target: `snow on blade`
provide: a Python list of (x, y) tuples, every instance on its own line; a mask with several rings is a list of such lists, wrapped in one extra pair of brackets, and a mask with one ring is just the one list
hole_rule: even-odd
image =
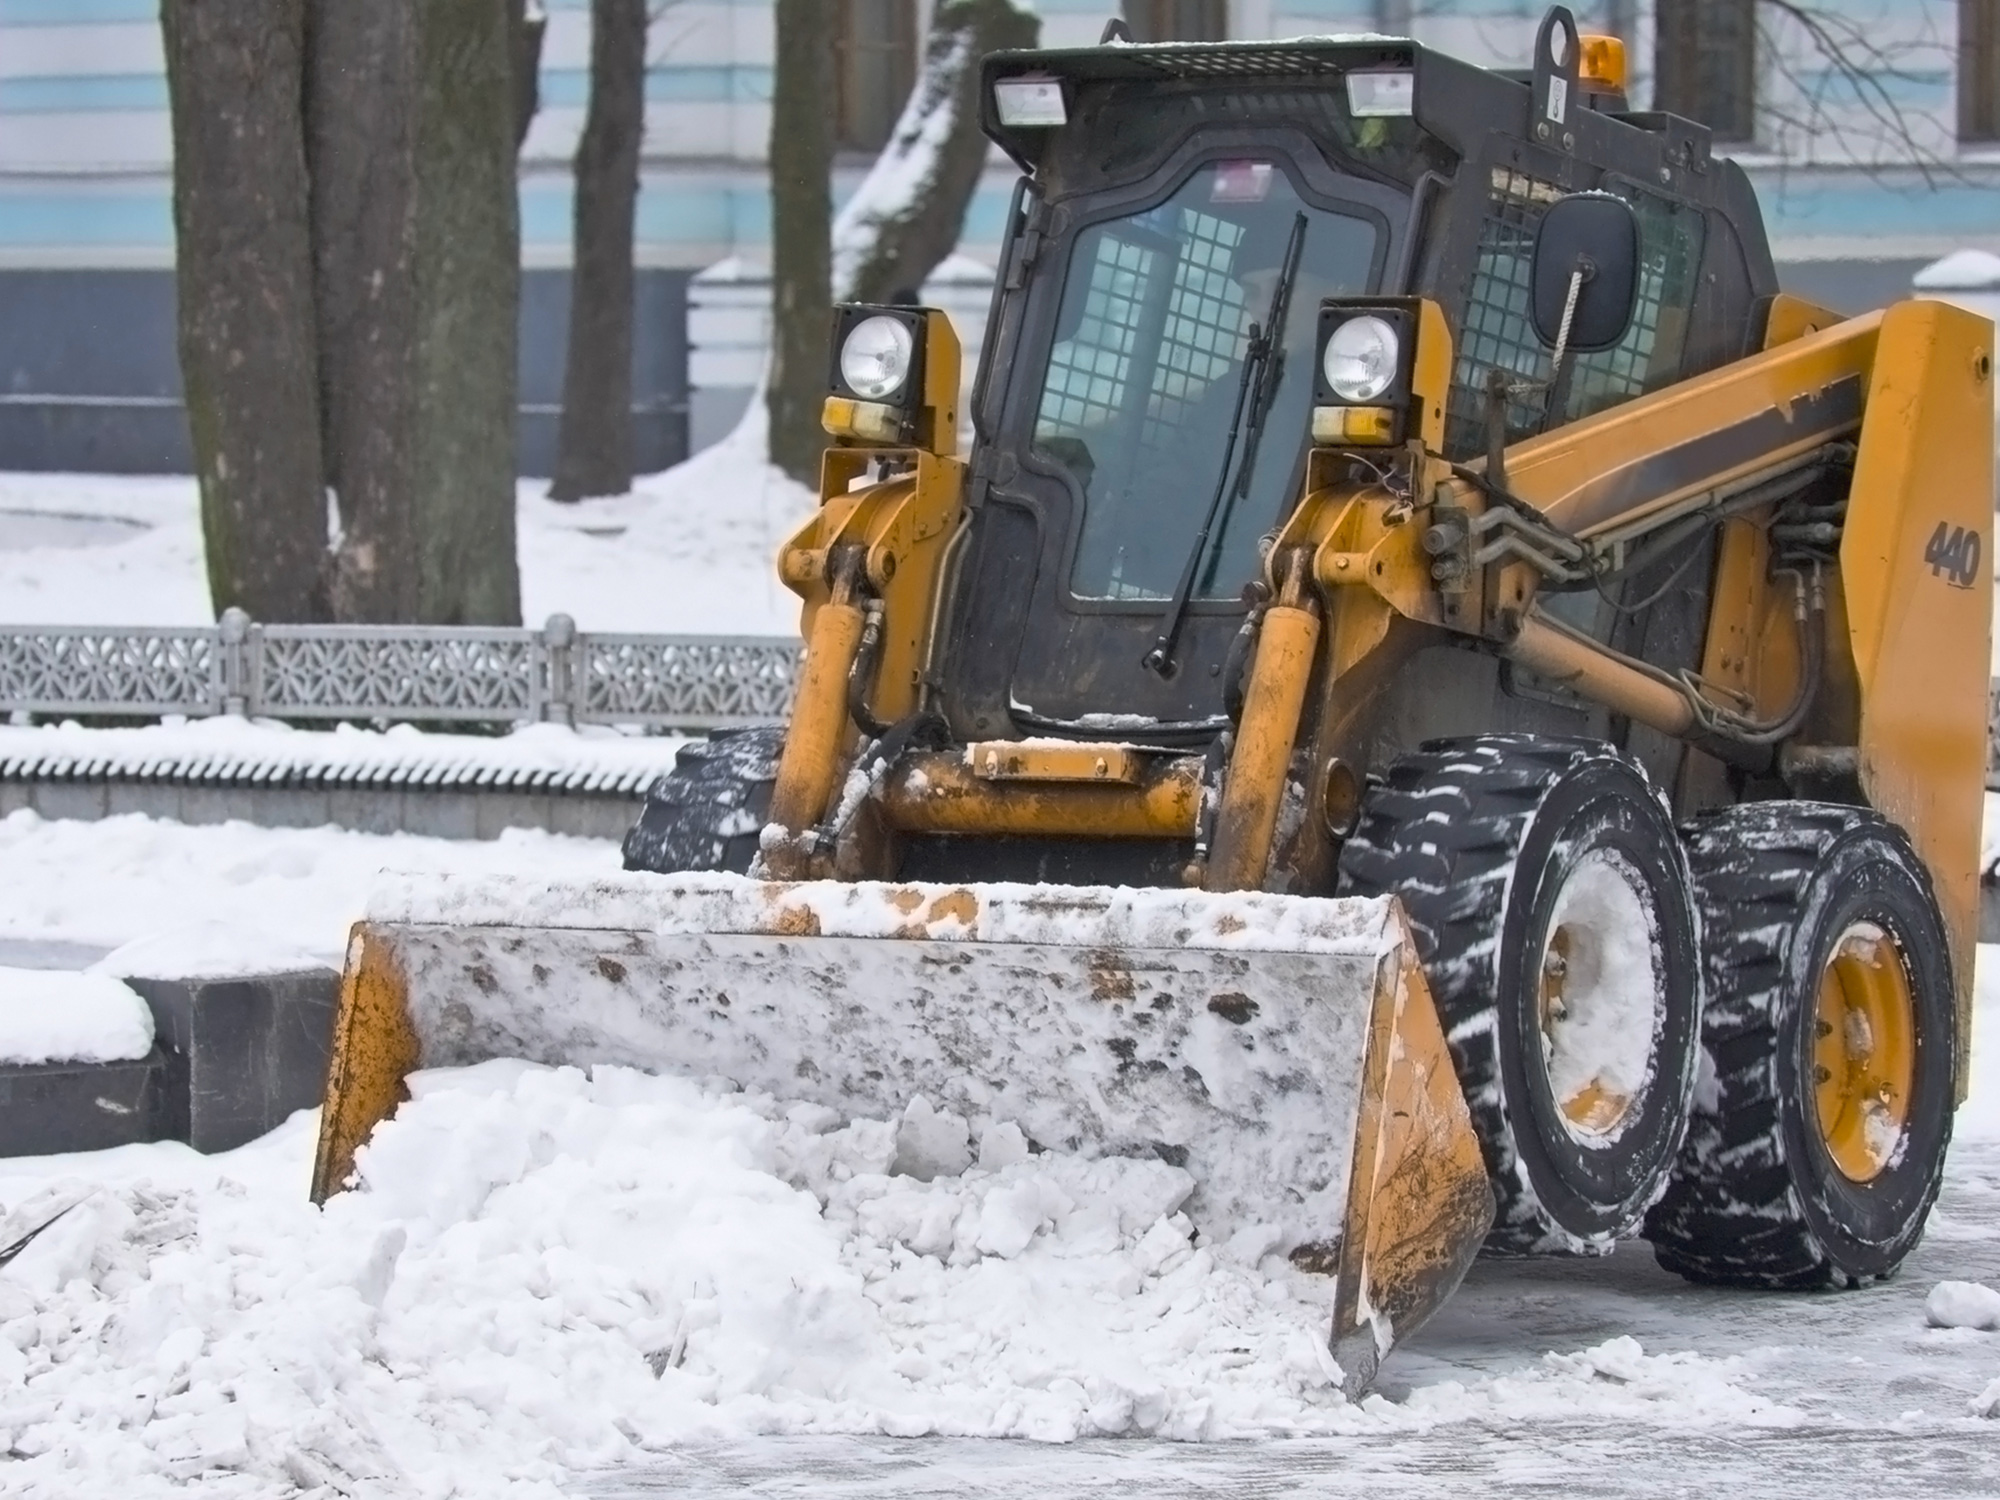
[(367, 905), (368, 920), (388, 924), (548, 927), (690, 936), (712, 933), (778, 933), (1083, 946), (1173, 947), (1253, 952), (1375, 955), (1390, 934), (1389, 900), (1301, 897), (1254, 892), (1218, 893), (1180, 889), (1036, 885), (996, 882), (967, 885), (832, 881), (772, 883), (724, 873), (624, 874), (586, 881), (508, 874), (443, 882), (427, 876), (390, 873), (374, 888)]
[(153, 1016), (142, 998), (120, 980), (107, 974), (0, 968), (0, 1064), (125, 1061), (143, 1058), (151, 1051), (154, 1039)]
[(1085, 1156), (1150, 1155), (1189, 1169), (1193, 1220), (1219, 1239), (1256, 1225), (1275, 1249), (1336, 1239), (1341, 1231), (1377, 976), (1402, 939), (1390, 902), (1118, 888), (760, 881), (706, 873), (569, 882), (516, 878), (445, 882), (390, 878), (371, 898), (365, 943), (388, 945), (428, 1068), (515, 1057), (547, 1064), (612, 1064), (714, 1079), (855, 1115), (899, 1116), (922, 1100), (979, 1125), (1015, 1122), (1030, 1140)]

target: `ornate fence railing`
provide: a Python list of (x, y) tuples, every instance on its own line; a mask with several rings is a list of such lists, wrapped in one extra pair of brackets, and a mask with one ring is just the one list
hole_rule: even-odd
[[(232, 714), (295, 720), (609, 724), (699, 730), (784, 719), (789, 709), (802, 649), (789, 637), (651, 635), (579, 632), (568, 615), (553, 615), (541, 629), (260, 625), (233, 609), (215, 627), (0, 626), (0, 714), (148, 717)], [(2000, 679), (1994, 679), (1989, 700), (1989, 781), (2000, 781)]]
[(373, 626), (260, 625), (233, 609), (215, 627), (0, 626), (0, 713), (138, 717), (236, 715), (301, 720), (612, 724), (695, 730), (783, 719), (790, 705), (802, 647), (786, 637), (599, 634), (578, 631), (569, 616), (555, 615), (540, 629)]

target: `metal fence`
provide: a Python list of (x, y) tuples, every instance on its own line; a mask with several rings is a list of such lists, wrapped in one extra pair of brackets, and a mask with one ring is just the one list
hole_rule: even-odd
[[(568, 615), (553, 615), (541, 629), (261, 625), (230, 609), (216, 627), (0, 626), (0, 713), (121, 717), (240, 715), (298, 720), (609, 724), (693, 730), (781, 720), (788, 713), (801, 656), (800, 643), (786, 637), (641, 635), (579, 632)], [(1989, 701), (1989, 780), (2000, 780), (2000, 679), (1994, 680)]]
[(789, 708), (801, 653), (798, 641), (783, 637), (671, 636), (581, 633), (568, 615), (553, 615), (542, 629), (262, 625), (231, 609), (216, 627), (165, 628), (64, 626), (0, 627), (0, 713), (137, 717), (233, 715), (299, 720), (610, 724), (694, 730), (783, 719)]

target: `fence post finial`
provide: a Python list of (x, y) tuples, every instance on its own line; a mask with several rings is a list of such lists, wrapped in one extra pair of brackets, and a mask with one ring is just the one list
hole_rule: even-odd
[(574, 618), (564, 613), (554, 613), (547, 619), (541, 636), (546, 656), (546, 699), (543, 705), (543, 719), (573, 727), (575, 723), (574, 685), (576, 680), (575, 659), (578, 634)]
[(219, 664), (221, 669), (222, 713), (241, 718), (247, 715), (249, 694), (248, 645), (253, 623), (248, 613), (239, 607), (226, 608), (219, 620)]

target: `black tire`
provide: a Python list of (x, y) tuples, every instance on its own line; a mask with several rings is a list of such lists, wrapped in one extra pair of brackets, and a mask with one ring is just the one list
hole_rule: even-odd
[(639, 818), (628, 831), (622, 845), (624, 869), (654, 872), (709, 871), (747, 872), (757, 852), (760, 834), (766, 819), (783, 740), (783, 725), (717, 731), (680, 748), (675, 767), (650, 786)]
[[(1927, 872), (1903, 832), (1873, 812), (1823, 803), (1775, 802), (1741, 806), (1698, 819), (1685, 835), (1707, 938), (1706, 1066), (1680, 1163), (1665, 1198), (1648, 1214), (1646, 1233), (1662, 1266), (1701, 1283), (1789, 1289), (1859, 1286), (1892, 1274), (1919, 1239), (1939, 1186), (1952, 1123), (1957, 1042), (1954, 994), (1946, 937)], [(1891, 936), (1916, 1034), (1901, 1136), (1877, 1174), (1859, 1182), (1840, 1168), (1820, 1126), (1813, 1052), (1819, 1041), (1821, 978), (1855, 924), (1869, 924)]]
[[(1398, 895), (1406, 906), (1498, 1201), (1487, 1249), (1503, 1253), (1604, 1252), (1638, 1222), (1667, 1179), (1683, 1135), (1698, 1049), (1700, 998), (1698, 934), (1684, 855), (1669, 812), (1639, 766), (1602, 742), (1519, 735), (1432, 742), (1395, 762), (1367, 794), (1360, 823), (1341, 854), (1343, 892)], [(1552, 919), (1602, 872), (1611, 872), (1626, 891), (1623, 932), (1636, 917), (1649, 927), (1652, 1027), (1619, 1027), (1623, 1092), (1604, 1091), (1613, 1111), (1608, 1120), (1579, 1121), (1567, 1113), (1551, 1075), (1557, 1026), (1565, 1025), (1561, 978), (1544, 980), (1552, 951), (1571, 957), (1569, 922), (1551, 932)], [(1617, 989), (1632, 965), (1599, 964), (1593, 950), (1618, 952), (1620, 922), (1606, 917), (1607, 938), (1589, 938), (1575, 956), (1581, 988)], [(1632, 988), (1619, 998), (1587, 1001), (1579, 1017), (1597, 1012), (1592, 1044), (1602, 1049), (1604, 1016), (1633, 1015), (1645, 992)], [(1564, 1084), (1571, 1109), (1590, 1093)]]

